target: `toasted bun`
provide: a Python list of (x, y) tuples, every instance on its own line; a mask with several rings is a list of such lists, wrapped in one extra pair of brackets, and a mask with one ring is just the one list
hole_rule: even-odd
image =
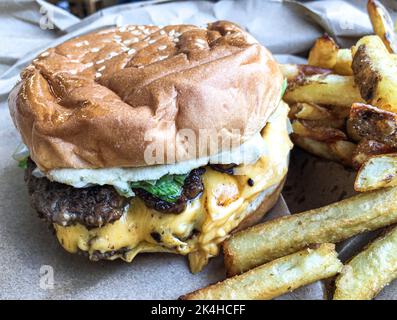
[[(241, 143), (249, 138), (264, 126), (268, 117), (276, 107), (280, 96), (282, 75), (270, 53), (239, 27), (229, 22), (216, 22), (204, 28), (187, 25), (178, 25), (161, 28), (153, 26), (130, 26), (107, 30), (82, 36), (68, 41), (39, 55), (21, 74), (22, 80), (13, 90), (9, 99), (11, 115), (36, 164), (44, 171), (57, 168), (84, 168), (131, 167), (149, 165), (145, 160), (145, 151), (150, 143), (160, 143), (168, 147), (165, 151), (165, 162), (171, 163), (184, 160), (193, 158), (192, 153), (186, 154), (186, 139), (177, 134), (180, 129), (190, 129), (198, 137), (201, 129), (215, 130), (218, 141), (226, 137), (236, 139)], [(220, 148), (203, 151), (208, 155), (220, 152)]]

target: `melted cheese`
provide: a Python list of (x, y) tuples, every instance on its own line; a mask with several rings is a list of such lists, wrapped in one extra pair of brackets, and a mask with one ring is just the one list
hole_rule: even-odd
[[(190, 265), (192, 272), (198, 272), (205, 266), (209, 258), (219, 253), (219, 245), (228, 235), (246, 216), (250, 210), (246, 210), (259, 194), (265, 190), (272, 191), (283, 179), (287, 171), (289, 152), (292, 146), (288, 134), (287, 120), (288, 107), (284, 103), (280, 107), (282, 112), (278, 112), (278, 116), (270, 122), (262, 132), (262, 136), (268, 150), (268, 155), (260, 158), (255, 164), (237, 166), (233, 176), (215, 171), (208, 167), (203, 177), (204, 191), (200, 197), (189, 203), (185, 211), (179, 214), (165, 214), (146, 207), (142, 200), (138, 198), (132, 198), (128, 209), (121, 219), (102, 227), (89, 230), (84, 226), (79, 224), (66, 227), (54, 224), (57, 236), (63, 247), (68, 251), (74, 253), (80, 250), (88, 252), (90, 256), (97, 251), (102, 253), (122, 249), (127, 249), (125, 253), (113, 255), (110, 259), (121, 258), (129, 262), (140, 252), (171, 252), (189, 256)], [(254, 182), (254, 186), (249, 186), (247, 182), (250, 177)]]

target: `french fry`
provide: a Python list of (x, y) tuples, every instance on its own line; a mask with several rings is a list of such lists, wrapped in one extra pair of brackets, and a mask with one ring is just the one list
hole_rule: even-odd
[(351, 49), (339, 49), (337, 53), (335, 65), (332, 68), (336, 74), (349, 76), (353, 75), (353, 72), (351, 68), (352, 60), (352, 56)]
[(349, 117), (351, 105), (347, 107), (345, 106), (334, 106), (328, 105), (327, 108), (329, 108), (336, 117), (340, 119), (345, 119)]
[(340, 118), (338, 113), (334, 111), (336, 108), (331, 111), (330, 109), (314, 104), (302, 103), (299, 103), (290, 105), (289, 119), (295, 119), (306, 120), (306, 122), (313, 126), (320, 127), (329, 127), (337, 129), (342, 129), (345, 125), (345, 117)]
[(338, 259), (334, 244), (324, 244), (312, 249), (308, 248), (293, 254), (278, 259), (242, 274), (188, 294), (181, 297), (181, 299), (188, 300), (246, 300), (250, 299), (263, 300), (268, 300), (318, 280), (328, 278), (337, 274), (342, 268), (342, 264)]
[(392, 19), (386, 8), (377, 0), (369, 0), (367, 4), (367, 10), (374, 30), (375, 34), (379, 36), (390, 53), (397, 53), (397, 41)]
[(306, 102), (307, 103), (349, 107), (355, 102), (363, 102), (358, 89), (354, 83), (353, 77), (349, 76), (343, 76), (332, 74), (326, 75), (318, 75), (308, 76), (296, 81), (289, 82), (289, 84), (283, 99), (288, 103)]
[(318, 38), (309, 53), (308, 64), (314, 66), (318, 67), (331, 69), (335, 66), (338, 52), (339, 48), (333, 39), (326, 34), (325, 33), (322, 37)]
[(227, 272), (229, 276), (241, 273), (254, 267), (299, 250), (313, 243), (335, 243), (346, 239), (364, 231), (374, 230), (397, 222), (397, 209), (395, 205), (397, 198), (397, 188), (389, 188), (360, 194), (324, 207), (289, 216), (278, 218), (252, 227), (235, 234), (225, 241), (223, 247)]
[(311, 138), (301, 136), (295, 133), (291, 136), (293, 143), (308, 152), (322, 158), (329, 160), (339, 162), (345, 166), (352, 167), (352, 156), (356, 147), (354, 143), (347, 141), (342, 140), (333, 142), (318, 141)]
[(333, 153), (337, 158), (339, 162), (346, 166), (352, 167), (352, 163), (353, 155), (356, 149), (357, 145), (349, 141), (339, 140), (341, 141), (336, 141), (332, 143), (329, 145)]
[(357, 255), (343, 268), (342, 272), (338, 277), (335, 284), (336, 288), (333, 299), (336, 300), (369, 300), (373, 298), (389, 283), (397, 277), (397, 228), (394, 228), (385, 235), (376, 240), (372, 243), (363, 251)]
[[(395, 60), (388, 51), (381, 39), (377, 36), (367, 36), (360, 39), (352, 50), (353, 56), (352, 68), (355, 81), (360, 90), (362, 98), (370, 104), (388, 111), (397, 112), (397, 90), (395, 89), (397, 85), (397, 65)], [(357, 100), (354, 102), (361, 102)]]
[(332, 70), (328, 69), (321, 68), (308, 65), (298, 64), (279, 64), (279, 67), (282, 73), (287, 80), (294, 80), (299, 79), (303, 77), (318, 74), (328, 74), (332, 73)]
[(366, 161), (360, 169), (356, 177), (354, 187), (355, 191), (364, 192), (392, 186), (397, 186), (397, 154), (396, 153), (392, 154), (385, 154), (371, 157)]
[(320, 141), (317, 141), (313, 139), (305, 137), (303, 137), (295, 133), (291, 135), (291, 136), (293, 143), (308, 152), (322, 158), (333, 161), (338, 161), (337, 157), (333, 152), (328, 143)]
[[(350, 49), (339, 49), (337, 55), (336, 62), (332, 69), (334, 73), (341, 75), (344, 75), (349, 76), (353, 75), (352, 66), (351, 68), (353, 58), (352, 57), (352, 50)], [(390, 57), (394, 62), (395, 63), (397, 63), (397, 55), (395, 54), (391, 54)]]
[(301, 137), (305, 137), (313, 139), (319, 141), (323, 141), (332, 142), (340, 140), (346, 140), (346, 135), (341, 130), (330, 127), (321, 127), (311, 126), (309, 121), (296, 119), (292, 121), (293, 132)]
[(397, 149), (389, 146), (381, 142), (364, 138), (357, 145), (356, 149), (353, 154), (352, 161), (353, 167), (358, 170), (367, 161), (374, 156), (379, 155), (385, 154), (389, 154), (397, 151)]
[(330, 69), (332, 69), (334, 73), (342, 75), (354, 75), (351, 68), (352, 58), (351, 49), (340, 49), (334, 40), (326, 34), (321, 37), (317, 39), (314, 45), (310, 51), (308, 59), (308, 64), (312, 66)]
[(378, 141), (394, 148), (397, 148), (397, 114), (387, 111), (369, 105), (358, 103), (352, 104), (349, 117), (351, 127), (350, 130), (355, 135), (364, 138)]
[(353, 127), (353, 123), (352, 123), (351, 119), (347, 119), (346, 122), (346, 132), (348, 136), (351, 140), (355, 142), (359, 142), (362, 138)]

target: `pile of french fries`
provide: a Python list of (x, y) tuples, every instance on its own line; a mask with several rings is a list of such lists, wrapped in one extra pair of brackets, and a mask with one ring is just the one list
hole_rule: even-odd
[(375, 34), (363, 37), (350, 49), (341, 49), (332, 38), (326, 35), (318, 39), (310, 51), (307, 65), (299, 65), (285, 64), (280, 67), (288, 81), (288, 87), (283, 99), (290, 105), (291, 110), (289, 115), (292, 123), (293, 131), (292, 138), (295, 144), (309, 152), (323, 158), (339, 162), (346, 166), (352, 167), (359, 171), (354, 187), (356, 191), (363, 192), (397, 185), (397, 170), (393, 170), (397, 155), (397, 41), (392, 20), (388, 12), (378, 1), (370, 0), (367, 7)]
[[(333, 299), (373, 299), (388, 283), (397, 278), (397, 227), (392, 226), (397, 223), (397, 42), (392, 21), (387, 11), (378, 1), (369, 0), (367, 8), (376, 35), (363, 37), (351, 49), (340, 49), (332, 38), (326, 35), (317, 40), (310, 52), (307, 65), (279, 65), (289, 83), (283, 99), (290, 105), (290, 117), (293, 129), (292, 137), (295, 144), (315, 155), (356, 168), (358, 172), (354, 188), (361, 193), (350, 198), (316, 209), (272, 220), (233, 234), (223, 245), (227, 279), (203, 289), (184, 295), (181, 299), (270, 299), (320, 279), (335, 277)], [(334, 244), (363, 232), (380, 229), (386, 229), (382, 236), (375, 240), (344, 265), (339, 259)]]

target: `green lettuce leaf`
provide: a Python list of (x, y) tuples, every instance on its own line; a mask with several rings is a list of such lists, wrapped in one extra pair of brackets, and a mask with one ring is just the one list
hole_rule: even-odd
[(27, 169), (28, 163), (27, 165), (28, 161), (28, 157), (26, 157), (26, 158), (19, 161), (18, 163), (18, 167), (25, 169)]
[(166, 175), (157, 180), (150, 180), (134, 182), (130, 183), (132, 188), (140, 188), (165, 201), (173, 203), (181, 196), (184, 181), (188, 174), (184, 174), (182, 175)]
[(282, 86), (281, 93), (281, 99), (284, 95), (288, 85), (287, 80), (288, 79), (284, 79)]

